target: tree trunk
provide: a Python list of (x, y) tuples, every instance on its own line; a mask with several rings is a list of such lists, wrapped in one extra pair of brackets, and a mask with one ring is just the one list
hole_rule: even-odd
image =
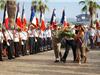
[(90, 23), (90, 27), (93, 27), (93, 15), (89, 15), (91, 16), (90, 20), (91, 18)]
[(8, 0), (7, 3), (7, 9), (9, 20), (9, 26), (10, 28), (14, 27), (15, 22), (15, 18), (16, 6), (16, 0)]

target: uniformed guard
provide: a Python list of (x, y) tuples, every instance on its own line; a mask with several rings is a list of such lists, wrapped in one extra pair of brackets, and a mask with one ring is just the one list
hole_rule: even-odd
[(0, 61), (4, 61), (2, 60), (2, 56), (3, 44), (4, 36), (3, 35), (1, 27), (0, 30)]
[(26, 31), (22, 30), (21, 29), (20, 36), (21, 42), (22, 50), (21, 48), (22, 54), (23, 56), (27, 55), (26, 43), (28, 38), (27, 36), (28, 36)]
[(33, 25), (30, 25), (29, 28), (28, 32), (29, 44), (30, 54), (34, 54), (35, 52), (35, 40), (34, 29)]
[(39, 47), (42, 52), (43, 50), (43, 31), (39, 30)]
[(40, 31), (41, 31), (40, 28), (37, 28), (38, 37), (37, 38), (38, 48), (38, 52), (40, 52), (40, 43), (41, 43), (39, 35)]
[(13, 30), (11, 29), (7, 29), (9, 30), (6, 30), (4, 34), (5, 34), (6, 40), (7, 45), (8, 57), (9, 60), (14, 59), (13, 55), (14, 57), (14, 48), (13, 35)]
[(45, 31), (47, 30), (43, 31), (43, 50), (45, 51), (47, 48), (47, 36), (46, 32), (48, 31)]
[(49, 26), (46, 31), (47, 31), (46, 36), (47, 34), (47, 50), (52, 49), (52, 41), (51, 30)]
[(19, 38), (19, 33), (18, 29), (15, 29), (14, 32), (14, 45), (15, 53), (15, 57), (19, 57), (19, 52), (20, 54), (19, 47), (19, 40), (20, 36)]
[(39, 49), (38, 40), (39, 35), (38, 30), (39, 29), (35, 29), (35, 53), (37, 53)]

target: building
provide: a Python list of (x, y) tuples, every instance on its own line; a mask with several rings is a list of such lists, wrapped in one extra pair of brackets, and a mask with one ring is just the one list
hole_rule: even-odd
[(90, 18), (89, 14), (79, 14), (81, 15), (77, 15), (76, 18), (77, 23), (88, 24), (89, 24), (90, 20)]

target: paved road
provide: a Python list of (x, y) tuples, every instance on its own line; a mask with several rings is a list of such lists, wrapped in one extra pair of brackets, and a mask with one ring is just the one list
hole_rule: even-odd
[(73, 63), (72, 60), (72, 54), (71, 50), (69, 56), (68, 54), (67, 62), (65, 63), (54, 63), (54, 56), (53, 51), (51, 51), (40, 53), (34, 55), (30, 55), (18, 58), (14, 60), (8, 60), (6, 59), (2, 62), (0, 62), (0, 75), (100, 75), (100, 51), (98, 50), (95, 51), (94, 49), (92, 52), (91, 50), (88, 54), (88, 62), (86, 64), (82, 64), (80, 65), (76, 63)]

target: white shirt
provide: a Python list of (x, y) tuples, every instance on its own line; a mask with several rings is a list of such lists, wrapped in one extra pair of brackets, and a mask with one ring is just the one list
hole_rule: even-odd
[(20, 31), (20, 36), (21, 40), (27, 40), (27, 32), (23, 31), (21, 33)]
[(47, 38), (46, 31), (44, 31), (43, 34), (43, 38)]
[(39, 33), (39, 37), (42, 38), (43, 38), (43, 31), (40, 30)]
[(19, 42), (19, 32), (15, 31), (14, 34), (14, 42)]
[(97, 30), (97, 42), (100, 42), (100, 30)]
[(47, 37), (51, 37), (51, 30), (49, 29), (47, 30), (46, 31), (46, 35)]
[(0, 30), (0, 42), (3, 43), (4, 37), (2, 32)]
[(34, 33), (36, 31), (32, 30), (28, 30), (29, 37), (34, 37), (35, 36)]
[(95, 29), (91, 28), (91, 30), (89, 30), (90, 37), (91, 36), (95, 36), (96, 32)]
[(6, 40), (13, 40), (13, 34), (11, 30), (7, 30), (6, 32), (5, 30), (5, 34)]
[(39, 36), (38, 31), (39, 30), (35, 30), (35, 37), (38, 37)]

